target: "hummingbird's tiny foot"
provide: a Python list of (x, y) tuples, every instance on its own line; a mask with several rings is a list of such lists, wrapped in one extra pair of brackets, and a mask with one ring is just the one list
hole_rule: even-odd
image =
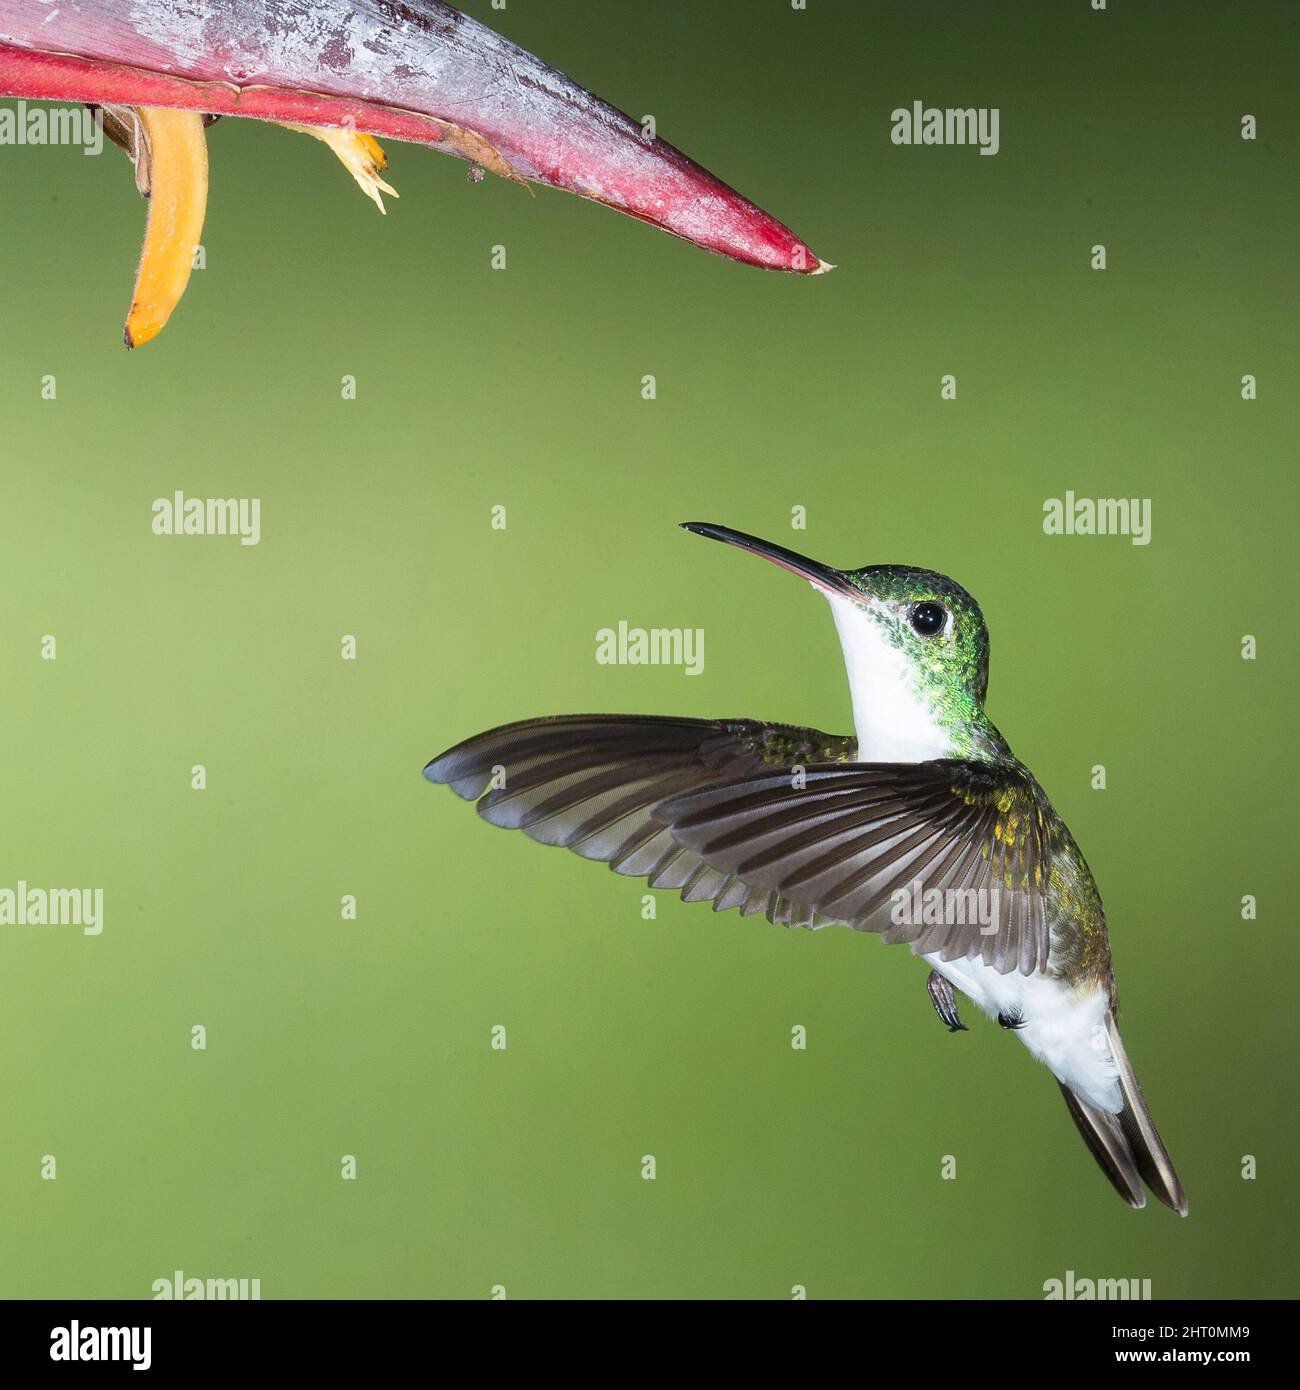
[(927, 980), (927, 990), (939, 1018), (947, 1025), (949, 1032), (968, 1031), (967, 1026), (960, 1021), (952, 985), (936, 971), (932, 970)]
[(1012, 1014), (999, 1012), (997, 1020), (1001, 1027), (1008, 1030), (1019, 1030), (1026, 1026), (1027, 1019), (1018, 1011)]

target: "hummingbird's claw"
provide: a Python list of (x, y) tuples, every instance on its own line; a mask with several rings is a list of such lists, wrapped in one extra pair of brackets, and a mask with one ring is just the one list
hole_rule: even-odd
[(997, 1017), (998, 1024), (1004, 1029), (1017, 1031), (1025, 1027), (1027, 1020), (1020, 1011), (1011, 1014), (1000, 1012)]
[(950, 982), (936, 971), (932, 970), (927, 980), (927, 990), (939, 1018), (947, 1025), (950, 1032), (968, 1031), (967, 1026), (960, 1021), (955, 996)]

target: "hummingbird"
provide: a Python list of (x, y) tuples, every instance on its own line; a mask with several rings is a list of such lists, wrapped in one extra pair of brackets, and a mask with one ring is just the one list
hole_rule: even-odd
[(1181, 1216), (1189, 1210), (1182, 1185), (1152, 1119), (1117, 1028), (1118, 1003), (1103, 903), (1088, 865), (1060, 815), (985, 712), (990, 638), (979, 604), (962, 586), (938, 572), (897, 564), (840, 570), (724, 525), (689, 522), (683, 528), (767, 559), (807, 582), (829, 601), (842, 648), (853, 714), (852, 736), (757, 720), (598, 715), (544, 717), (498, 727), (464, 741), (428, 762), (423, 775), (476, 803), (481, 817), (682, 895), (793, 928), (843, 925), (906, 945), (930, 967), (926, 988), (937, 1017), (954, 1033), (965, 1030), (956, 1001), (959, 993), (1018, 1038), (1053, 1073), (1079, 1134), (1113, 1187), (1135, 1209), (1145, 1206), (1144, 1186)]

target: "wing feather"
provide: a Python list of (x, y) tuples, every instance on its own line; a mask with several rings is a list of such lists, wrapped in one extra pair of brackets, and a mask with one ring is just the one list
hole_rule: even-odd
[[(1002, 972), (1044, 970), (1052, 944), (1048, 892), (1053, 858), (1062, 848), (1046, 799), (1031, 775), (1016, 762), (980, 763), (948, 758), (913, 764), (856, 763), (854, 739), (806, 728), (753, 721), (586, 715), (529, 721), (488, 731), (448, 751), (427, 765), (426, 776), (477, 802), (483, 818), (647, 880), (651, 887), (677, 889), (686, 901), (711, 901), (715, 910), (765, 915), (774, 923), (815, 928), (837, 921), (946, 960), (978, 958)], [(897, 921), (896, 903), (916, 885), (993, 908), (992, 914)]]

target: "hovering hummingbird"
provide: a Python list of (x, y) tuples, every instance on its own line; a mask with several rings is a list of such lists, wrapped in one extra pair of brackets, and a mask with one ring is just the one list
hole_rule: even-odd
[(829, 600), (845, 657), (856, 731), (850, 736), (752, 720), (589, 715), (534, 719), (489, 730), (443, 753), (425, 766), (425, 777), (477, 802), (483, 818), (681, 893), (682, 898), (810, 929), (838, 923), (906, 944), (931, 967), (926, 989), (939, 1018), (954, 1032), (962, 1030), (955, 990), (1016, 1035), (1053, 1072), (1082, 1138), (1116, 1190), (1133, 1207), (1145, 1206), (1144, 1184), (1181, 1216), (1188, 1210), (1182, 1186), (1145, 1103), (1116, 1026), (1117, 999), (1103, 905), (1088, 866), (1059, 814), (985, 713), (990, 638), (979, 605), (958, 583), (936, 572), (893, 564), (838, 570), (742, 532), (711, 524), (685, 523), (685, 529), (765, 557), (808, 582)]

